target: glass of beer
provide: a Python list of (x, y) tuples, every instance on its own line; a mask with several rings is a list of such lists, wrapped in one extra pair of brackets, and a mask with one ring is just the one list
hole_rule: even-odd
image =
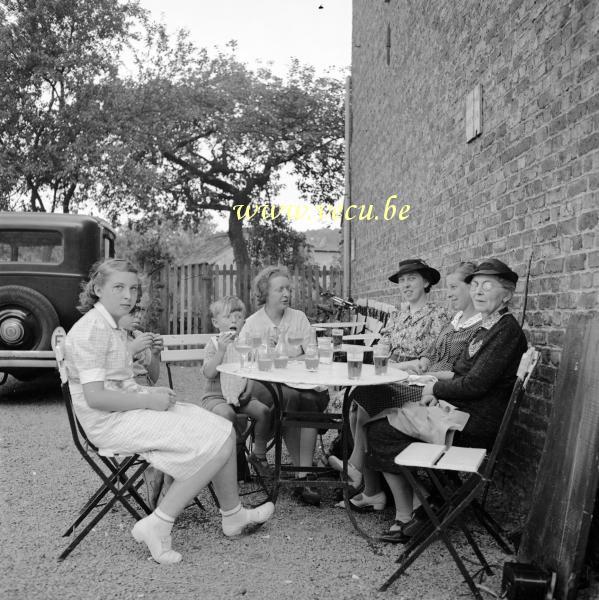
[(364, 353), (363, 348), (356, 347), (355, 349), (353, 348), (347, 352), (348, 379), (359, 379), (361, 375)]
[(333, 329), (332, 332), (332, 338), (333, 348), (336, 350), (340, 349), (342, 345), (343, 337), (343, 329)]
[(257, 349), (257, 365), (259, 370), (264, 371), (270, 371), (273, 366), (273, 357), (267, 348), (261, 347)]
[(389, 346), (382, 344), (380, 345), (375, 345), (373, 348), (373, 359), (375, 371), (375, 375), (383, 375), (387, 373), (388, 368), (389, 352)]

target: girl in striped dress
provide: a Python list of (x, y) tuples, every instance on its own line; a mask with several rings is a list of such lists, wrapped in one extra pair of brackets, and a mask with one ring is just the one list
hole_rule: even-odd
[(173, 477), (174, 481), (154, 512), (134, 525), (132, 534), (136, 541), (145, 543), (155, 561), (165, 564), (180, 562), (182, 556), (171, 548), (171, 531), (175, 518), (211, 480), (221, 507), (223, 533), (228, 536), (238, 535), (265, 522), (274, 513), (274, 505), (270, 502), (251, 510), (242, 507), (239, 500), (236, 477), (235, 439), (230, 422), (194, 405), (177, 400), (173, 391), (164, 387), (146, 387), (135, 382), (132, 367), (132, 357), (126, 341), (126, 333), (117, 326), (119, 319), (133, 308), (139, 295), (139, 280), (135, 267), (125, 260), (109, 259), (93, 267), (90, 277), (80, 296), (80, 311), (86, 314), (72, 327), (66, 338), (65, 357), (70, 389), (76, 414), (91, 442), (101, 449), (109, 449), (116, 453), (138, 453), (154, 467)]

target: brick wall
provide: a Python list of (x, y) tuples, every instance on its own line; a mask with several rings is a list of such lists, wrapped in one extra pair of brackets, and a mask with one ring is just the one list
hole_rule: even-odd
[[(530, 340), (544, 351), (542, 365), (521, 410), (502, 471), (517, 497), (526, 498), (533, 484), (544, 441), (565, 328), (571, 313), (599, 309), (599, 7), (597, 2), (556, 0), (503, 2), (463, 0), (354, 0), (352, 78), (351, 202), (374, 204), (380, 220), (351, 221), (356, 258), (352, 263), (352, 295), (397, 302), (396, 288), (386, 279), (402, 257), (420, 256), (444, 272), (461, 260), (497, 256), (521, 274), (517, 292), (522, 292), (529, 257), (533, 251), (526, 330)], [(483, 97), (482, 135), (466, 144), (465, 95), (480, 83)], [(384, 199), (395, 193), (413, 208), (406, 221), (383, 221)], [(433, 297), (444, 302), (443, 280)], [(521, 296), (514, 301), (514, 311), (520, 316)]]

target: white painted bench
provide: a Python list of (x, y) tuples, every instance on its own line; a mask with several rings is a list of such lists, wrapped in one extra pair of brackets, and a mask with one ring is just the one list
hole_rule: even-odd
[(194, 366), (203, 364), (205, 357), (205, 346), (215, 334), (179, 334), (175, 335), (163, 335), (164, 349), (161, 353), (161, 362), (166, 365), (170, 387), (173, 388), (172, 374), (171, 369), (172, 365), (185, 366)]

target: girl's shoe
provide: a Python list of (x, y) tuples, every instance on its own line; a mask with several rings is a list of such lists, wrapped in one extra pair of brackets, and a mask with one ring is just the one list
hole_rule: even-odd
[[(359, 512), (382, 511), (386, 505), (386, 494), (382, 491), (372, 496), (368, 496), (363, 493), (357, 495), (349, 500), (352, 510)], [(336, 507), (345, 508), (345, 502), (342, 500), (335, 505)]]
[(171, 535), (161, 537), (151, 523), (150, 515), (138, 521), (133, 527), (131, 532), (134, 539), (139, 543), (144, 542), (147, 546), (154, 560), (161, 564), (173, 564), (181, 561), (182, 555), (171, 549)]
[(275, 505), (271, 502), (267, 502), (253, 509), (241, 508), (241, 514), (235, 519), (223, 518), (222, 525), (223, 534), (230, 537), (251, 533), (260, 527), (274, 515)]
[[(350, 463), (348, 462), (347, 468), (347, 472), (349, 480), (351, 486), (355, 488), (359, 488), (362, 482), (362, 475), (360, 471)], [(328, 459), (329, 465), (335, 470), (339, 472), (343, 472), (343, 461), (331, 454)]]

